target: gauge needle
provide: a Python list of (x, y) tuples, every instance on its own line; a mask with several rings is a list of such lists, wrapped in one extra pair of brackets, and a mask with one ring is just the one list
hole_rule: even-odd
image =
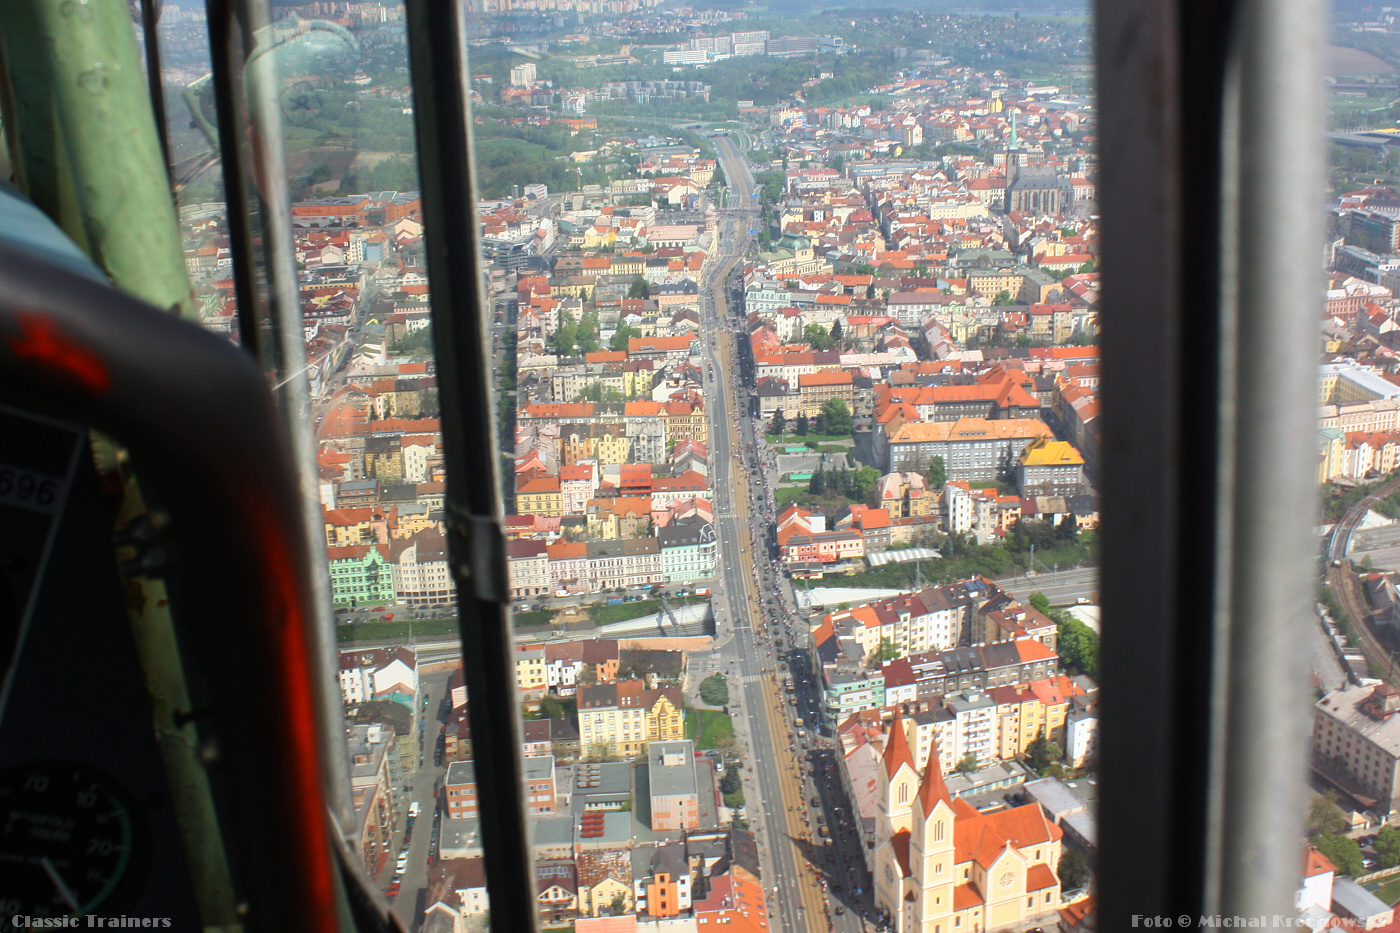
[(42, 857), (39, 862), (48, 876), (71, 909), (80, 913), (81, 909), (74, 894), (59, 874), (48, 857)]

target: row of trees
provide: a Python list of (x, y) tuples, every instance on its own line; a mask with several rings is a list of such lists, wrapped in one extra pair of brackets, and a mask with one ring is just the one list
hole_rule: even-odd
[[(1366, 872), (1360, 846), (1356, 840), (1343, 835), (1348, 828), (1348, 821), (1336, 802), (1338, 796), (1330, 790), (1324, 794), (1314, 795), (1309, 809), (1307, 826), (1312, 842), (1343, 874), (1355, 877)], [(1372, 846), (1376, 856), (1376, 867), (1381, 869), (1392, 868), (1400, 864), (1400, 828), (1386, 824), (1378, 832)]]
[[(852, 436), (854, 428), (851, 411), (844, 401), (838, 398), (826, 400), (815, 419), (809, 419), (804, 411), (800, 413), (792, 424), (795, 435), (804, 437), (812, 432), (833, 437)], [(788, 424), (787, 417), (779, 410), (775, 412), (771, 425), (771, 433), (781, 435), (786, 432)]]
[(873, 499), (880, 477), (879, 471), (869, 466), (863, 466), (856, 470), (840, 470), (826, 471), (821, 467), (813, 474), (809, 484), (809, 492), (816, 496), (843, 496), (848, 500), (860, 503), (870, 503)]
[(1033, 592), (1029, 599), (1030, 605), (1057, 623), (1057, 650), (1067, 669), (1073, 674), (1084, 674), (1097, 681), (1100, 675), (1100, 636), (1090, 627), (1066, 611), (1051, 608), (1048, 598), (1043, 593)]

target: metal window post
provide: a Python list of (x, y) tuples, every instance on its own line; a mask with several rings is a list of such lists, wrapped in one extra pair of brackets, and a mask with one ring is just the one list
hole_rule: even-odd
[(1314, 576), (1315, 396), (1322, 164), (1320, 43), (1326, 32), (1319, 0), (1119, 0), (1098, 5), (1103, 233), (1103, 675), (1100, 888), (1101, 929), (1131, 929), (1134, 914), (1196, 924), (1200, 915), (1290, 915), (1299, 871), (1306, 729), (1302, 640)]
[(537, 928), (533, 866), (526, 823), (521, 731), (508, 607), (509, 597), (497, 469), (500, 458), (491, 385), (491, 335), (483, 299), (484, 271), (475, 202), (464, 6), (456, 0), (406, 0), (406, 12), (436, 358), (442, 399), (442, 433), (445, 452), (449, 559), (459, 601), (464, 670), (479, 794), (482, 841), (487, 861), (487, 887), (492, 928), (527, 933)]

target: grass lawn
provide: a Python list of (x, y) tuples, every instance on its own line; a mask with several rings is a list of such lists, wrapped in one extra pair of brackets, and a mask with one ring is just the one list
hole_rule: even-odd
[(849, 453), (853, 448), (853, 444), (818, 444), (817, 449), (817, 453)]
[(790, 431), (780, 437), (777, 433), (765, 433), (765, 440), (772, 445), (780, 443), (787, 445), (805, 444), (809, 441), (815, 442), (819, 444), (823, 442), (851, 442), (853, 439), (851, 435), (830, 435), (820, 434), (813, 431), (804, 436), (800, 436)]
[[(596, 625), (606, 624), (624, 621), (656, 613), (660, 608), (660, 600), (648, 599), (634, 602), (588, 607), (586, 610)], [(670, 601), (673, 605), (686, 604), (703, 601), (703, 598), (684, 597)]]
[[(399, 640), (407, 641), (409, 634), (409, 622), (384, 621), (357, 623), (337, 625), (337, 641), (342, 642), (379, 642)], [(415, 640), (430, 636), (452, 635), (458, 633), (458, 621), (454, 619), (415, 620), (412, 625), (412, 634)]]
[(779, 508), (785, 508), (797, 500), (799, 496), (807, 494), (808, 488), (805, 484), (800, 486), (778, 487), (775, 492), (775, 496), (776, 502)]
[[(1014, 554), (1001, 547), (981, 546), (961, 555), (921, 562), (922, 578), (925, 583), (939, 584), (981, 575), (991, 578), (1010, 576), (1016, 570), (1024, 570), (1028, 558), (1027, 554)], [(886, 565), (844, 577), (834, 577), (823, 581), (823, 585), (847, 587), (905, 587), (915, 582), (915, 563), (886, 564)], [(1036, 564), (1048, 583), (1051, 577), (1044, 568), (1056, 564), (1062, 569), (1093, 562), (1097, 557), (1096, 541), (1092, 532), (1084, 532), (1079, 542), (1036, 550)]]
[(731, 745), (733, 737), (733, 728), (731, 718), (722, 711), (687, 709), (685, 716), (686, 737), (694, 740), (696, 749), (701, 750), (719, 748), (720, 740), (729, 739)]
[(550, 610), (532, 610), (512, 614), (512, 621), (513, 627), (527, 628), (532, 627), (541, 627), (549, 624), (554, 616), (554, 612)]
[(1396, 899), (1400, 899), (1400, 875), (1386, 882), (1372, 892), (1385, 903), (1389, 904), (1393, 904)]

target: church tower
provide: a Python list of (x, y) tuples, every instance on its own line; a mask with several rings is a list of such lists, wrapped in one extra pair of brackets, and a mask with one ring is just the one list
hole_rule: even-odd
[(877, 821), (876, 836), (878, 843), (875, 860), (874, 891), (877, 908), (886, 911), (894, 922), (896, 933), (903, 933), (909, 929), (904, 924), (906, 904), (904, 896), (908, 886), (905, 880), (913, 871), (910, 847), (914, 814), (914, 802), (918, 792), (919, 778), (908, 742), (902, 717), (896, 714), (890, 728), (877, 778)]
[(922, 782), (915, 801), (910, 857), (911, 869), (917, 887), (918, 933), (948, 933), (951, 929), (955, 887), (954, 810), (951, 797), (942, 776), (937, 737), (932, 743)]

